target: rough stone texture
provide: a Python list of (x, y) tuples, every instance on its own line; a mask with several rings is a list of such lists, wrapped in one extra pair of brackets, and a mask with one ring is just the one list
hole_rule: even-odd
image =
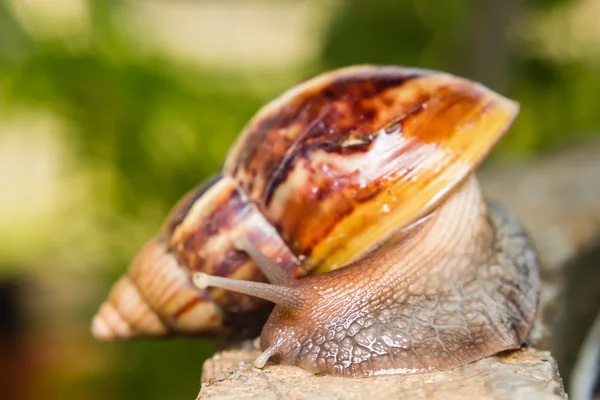
[(258, 355), (259, 351), (227, 351), (220, 353), (205, 363), (203, 371), (203, 383), (198, 399), (368, 399), (474, 399), (566, 399), (555, 363), (548, 352), (527, 349), (495, 356), (452, 370), (419, 375), (398, 375), (358, 379), (332, 377), (328, 375), (316, 376), (297, 367), (270, 365), (261, 370), (252, 367), (252, 361)]
[[(562, 370), (569, 370), (586, 330), (585, 323), (579, 314), (575, 317), (581, 326), (578, 339), (563, 340), (570, 335), (573, 307), (569, 299), (569, 274), (578, 258), (599, 247), (600, 227), (600, 146), (588, 146), (571, 150), (530, 163), (496, 166), (479, 174), (486, 196), (499, 201), (516, 214), (531, 234), (541, 255), (543, 266), (542, 271), (541, 312), (526, 342), (533, 347), (488, 358), (453, 370), (417, 375), (400, 375), (359, 379), (316, 376), (297, 367), (269, 365), (263, 370), (253, 369), (251, 363), (258, 354), (257, 350), (240, 350), (220, 352), (205, 363), (199, 399), (236, 399), (240, 398), (281, 399), (349, 399), (368, 398), (372, 400), (401, 398), (422, 399), (549, 399), (566, 398), (555, 361), (547, 349), (559, 355)], [(589, 272), (598, 268), (592, 268), (577, 275), (576, 290), (570, 289), (583, 299), (579, 307), (592, 317), (598, 312), (600, 302), (590, 310), (589, 296), (598, 296), (600, 292)]]

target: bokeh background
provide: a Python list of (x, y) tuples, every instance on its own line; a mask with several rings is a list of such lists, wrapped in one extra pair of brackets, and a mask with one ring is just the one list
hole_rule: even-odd
[(110, 287), (142, 244), (156, 232), (169, 209), (182, 194), (218, 169), (227, 150), (244, 124), (261, 105), (288, 87), (316, 73), (336, 67), (360, 63), (387, 63), (440, 69), (476, 79), (522, 103), (521, 116), (491, 158), (527, 159), (571, 144), (600, 140), (600, 0), (421, 0), (415, 1), (351, 0), (0, 0), (0, 372), (5, 385), (12, 382), (13, 393), (0, 389), (12, 399), (134, 399), (193, 398), (198, 391), (202, 361), (214, 351), (210, 342), (179, 339), (153, 342), (100, 343), (89, 335), (89, 321)]

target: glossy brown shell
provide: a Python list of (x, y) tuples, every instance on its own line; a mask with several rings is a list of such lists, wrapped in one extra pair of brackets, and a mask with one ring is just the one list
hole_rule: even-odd
[(323, 270), (339, 267), (362, 254), (398, 227), (405, 225), (431, 210), (441, 198), (477, 166), (508, 127), (519, 109), (516, 104), (475, 83), (443, 73), (395, 67), (367, 67), (343, 69), (317, 77), (287, 92), (262, 109), (244, 130), (227, 158), (223, 173), (233, 178), (242, 190), (273, 225), (294, 254), (307, 259), (305, 265), (310, 269), (321, 266)]
[[(291, 89), (261, 109), (245, 128), (230, 151), (220, 174), (206, 185), (191, 192), (176, 206), (165, 224), (160, 241), (165, 243), (164, 252), (187, 274), (198, 271), (245, 280), (265, 280), (248, 256), (233, 246), (233, 239), (242, 235), (294, 277), (338, 268), (363, 256), (395, 233), (429, 212), (459, 183), (476, 168), (508, 127), (519, 110), (516, 104), (476, 83), (440, 72), (394, 67), (363, 66), (342, 69), (318, 76)], [(190, 302), (176, 311), (180, 319), (190, 310), (197, 312), (200, 302), (212, 301), (215, 316), (204, 320), (220, 321), (206, 329), (198, 325), (193, 332), (216, 331), (221, 326), (233, 326), (241, 318), (258, 315), (266, 302), (219, 289), (188, 296)], [(159, 311), (169, 305), (168, 298), (151, 305), (168, 332), (179, 332), (178, 328)]]

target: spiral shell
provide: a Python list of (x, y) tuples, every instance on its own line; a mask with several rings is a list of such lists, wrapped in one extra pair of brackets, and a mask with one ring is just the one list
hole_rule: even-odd
[(133, 263), (130, 272), (118, 282), (94, 319), (92, 331), (97, 337), (113, 339), (140, 336), (160, 336), (172, 333), (208, 334), (244, 328), (253, 333), (261, 327), (270, 307), (265, 301), (216, 288), (197, 290), (190, 285), (190, 273), (201, 271), (212, 275), (264, 282), (264, 277), (250, 258), (232, 244), (237, 237), (244, 237), (269, 258), (276, 261), (287, 275), (295, 277), (336, 269), (362, 257), (404, 228), (430, 212), (476, 168), (507, 129), (518, 112), (517, 104), (476, 83), (441, 72), (395, 67), (361, 66), (341, 69), (318, 76), (289, 90), (262, 108), (244, 129), (229, 153), (220, 174), (203, 186), (192, 191), (174, 208), (158, 238), (150, 242)]

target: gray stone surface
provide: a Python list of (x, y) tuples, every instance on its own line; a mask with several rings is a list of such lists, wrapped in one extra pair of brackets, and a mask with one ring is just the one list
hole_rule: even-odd
[(418, 375), (397, 375), (358, 379), (333, 377), (328, 375), (316, 376), (297, 367), (270, 365), (261, 370), (252, 367), (252, 361), (260, 352), (236, 350), (221, 352), (205, 363), (203, 371), (203, 383), (198, 399), (372, 399), (475, 399), (566, 399), (555, 363), (548, 352), (527, 349), (495, 356), (451, 370)]

